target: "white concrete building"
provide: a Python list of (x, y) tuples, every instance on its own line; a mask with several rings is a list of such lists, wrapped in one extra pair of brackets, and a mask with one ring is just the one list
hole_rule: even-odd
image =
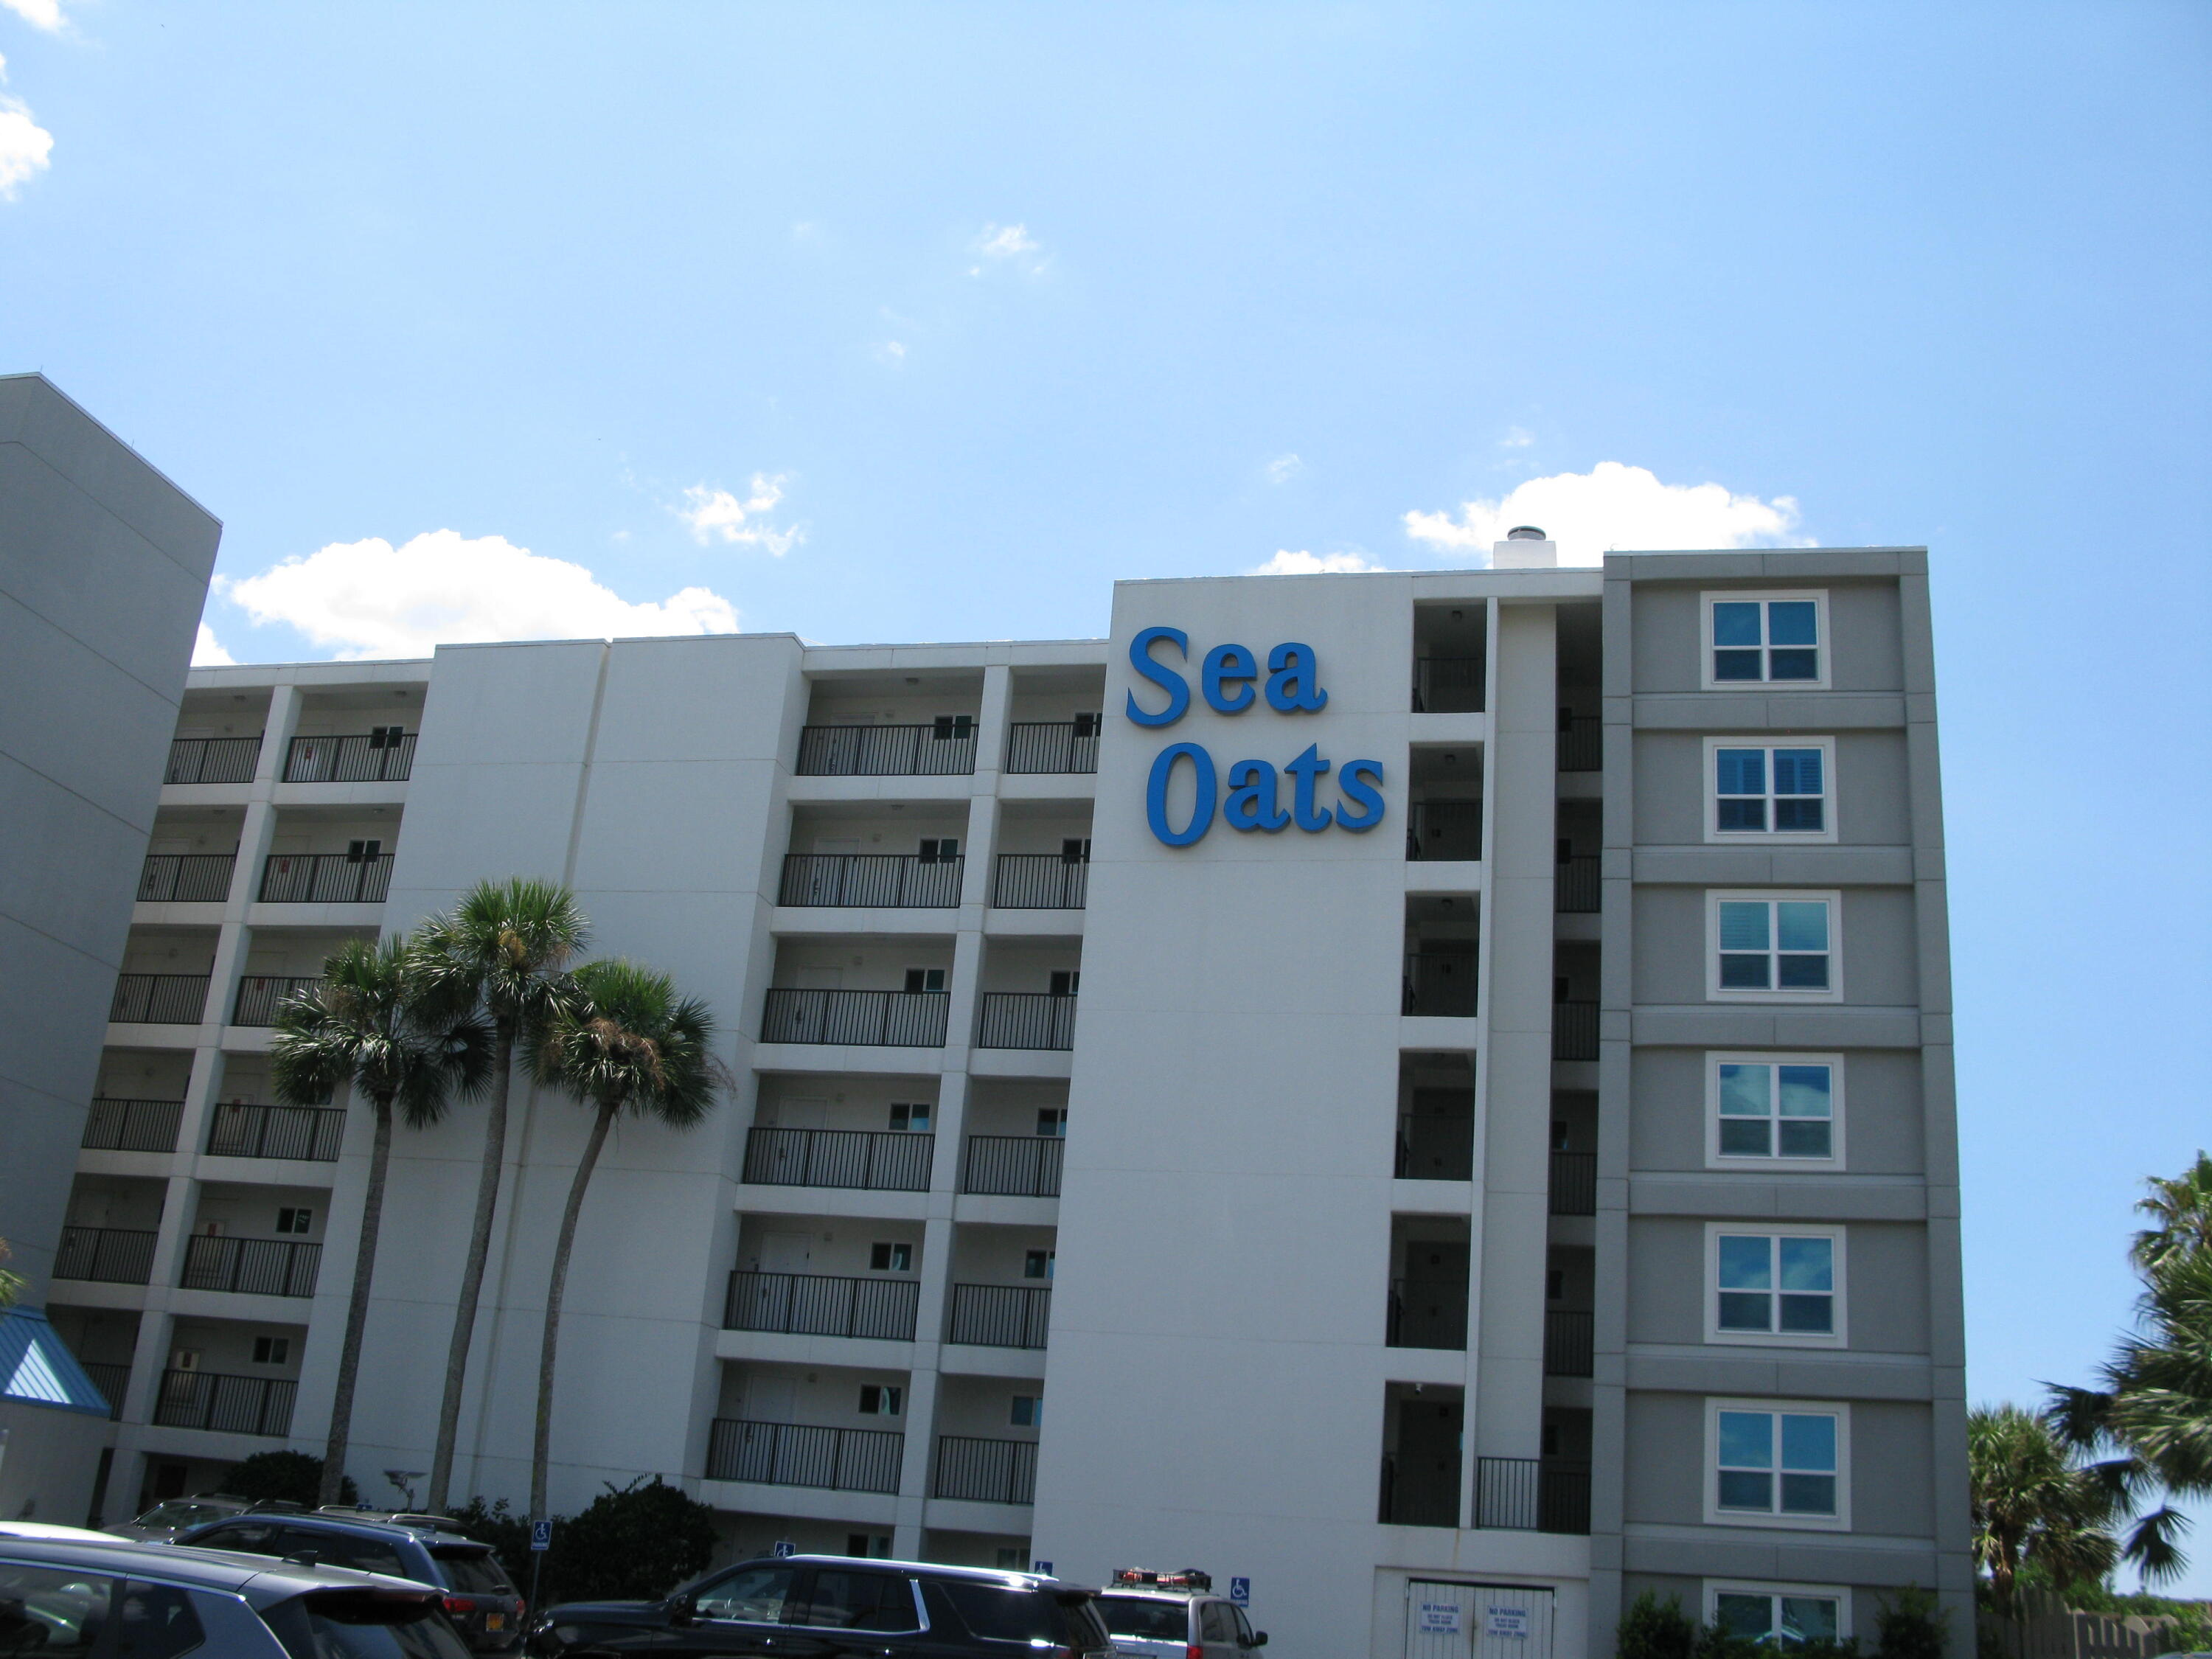
[[(1285, 1656), (1605, 1653), (1626, 1601), (1651, 1588), (1737, 1624), (1869, 1634), (1878, 1597), (1911, 1583), (1940, 1589), (1962, 1640), (1970, 1590), (1945, 904), (1925, 555), (1914, 549), (1619, 556), (1574, 570), (1524, 537), (1482, 571), (1122, 583), (1108, 641), (829, 648), (769, 635), (443, 648), (432, 661), (198, 670), (180, 716), (56, 1274), (55, 1321), (120, 1397), (106, 1510), (210, 1483), (231, 1459), (279, 1444), (319, 1449), (368, 1141), (364, 1113), (272, 1106), (264, 1058), (270, 1009), (342, 937), (409, 927), (483, 876), (549, 875), (574, 885), (603, 950), (652, 961), (715, 1007), (738, 1091), (702, 1129), (620, 1128), (585, 1206), (564, 1316), (553, 1504), (573, 1511), (609, 1481), (663, 1474), (723, 1512), (731, 1553), (775, 1545), (1027, 1565), (1091, 1581), (1131, 1563), (1249, 1579), (1254, 1616)], [(482, 1127), (469, 1110), (397, 1142), (351, 1473), (386, 1498), (386, 1470), (426, 1470)], [(520, 1089), (465, 1413), (458, 1492), (524, 1492), (547, 1248), (586, 1120), (567, 1101)]]

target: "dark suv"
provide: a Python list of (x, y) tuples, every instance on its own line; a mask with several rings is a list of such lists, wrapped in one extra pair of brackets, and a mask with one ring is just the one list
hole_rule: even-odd
[(574, 1603), (552, 1607), (533, 1626), (529, 1650), (538, 1656), (762, 1656), (763, 1659), (832, 1659), (864, 1654), (872, 1659), (1111, 1659), (1115, 1650), (1092, 1605), (1095, 1592), (1034, 1575), (821, 1554), (750, 1560), (709, 1573), (658, 1602)]
[(512, 1653), (520, 1647), (526, 1608), (490, 1547), (459, 1534), (448, 1517), (403, 1513), (325, 1510), (295, 1513), (251, 1513), (196, 1527), (178, 1534), (173, 1543), (376, 1572), (442, 1589), (444, 1610), (474, 1653)]

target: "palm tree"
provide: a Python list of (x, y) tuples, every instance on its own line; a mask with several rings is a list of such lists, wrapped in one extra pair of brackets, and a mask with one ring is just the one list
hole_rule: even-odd
[(2130, 1253), (2138, 1270), (2149, 1271), (2175, 1251), (2212, 1251), (2212, 1158), (2200, 1149), (2194, 1164), (2180, 1176), (2172, 1179), (2152, 1178), (2146, 1182), (2149, 1195), (2137, 1202), (2136, 1208), (2154, 1221), (2154, 1225), (2136, 1234)]
[(629, 961), (615, 959), (586, 963), (574, 973), (575, 996), (556, 1009), (546, 1023), (532, 1058), (536, 1080), (562, 1091), (593, 1110), (592, 1122), (562, 1213), (552, 1262), (545, 1313), (532, 1473), (531, 1515), (544, 1516), (558, 1329), (568, 1266), (584, 1195), (614, 1120), (623, 1113), (681, 1129), (694, 1127), (704, 1118), (730, 1074), (711, 1054), (715, 1024), (703, 1002), (679, 995), (671, 977)]
[(1976, 1407), (1968, 1417), (1970, 1478), (1977, 1565), (1989, 1573), (1998, 1612), (2008, 1619), (2017, 1617), (2016, 1584), (2022, 1570), (2032, 1568), (2061, 1591), (2076, 1583), (2100, 1582), (2118, 1560), (2119, 1544), (2107, 1529), (2118, 1510), (2114, 1494), (2095, 1472), (2081, 1468), (2049, 1419), (2015, 1405)]
[(346, 1083), (368, 1099), (374, 1113), (374, 1130), (353, 1279), (320, 1480), (319, 1503), (339, 1501), (389, 1164), (395, 1103), (410, 1127), (426, 1127), (442, 1117), (448, 1094), (477, 1095), (489, 1079), (490, 1031), (469, 1012), (436, 1013), (420, 1006), (413, 950), (406, 940), (349, 940), (325, 959), (322, 982), (280, 1007), (270, 1048), (270, 1072), (276, 1098), (288, 1105), (326, 1101), (336, 1086)]
[(443, 1007), (479, 1010), (494, 1031), (492, 1082), (474, 1214), (450, 1341), (427, 1502), (432, 1513), (447, 1508), (466, 1370), (488, 1256), (506, 1144), (511, 1077), (516, 1049), (566, 993), (565, 968), (588, 939), (588, 925), (570, 890), (561, 884), (519, 877), (478, 883), (452, 909), (424, 924), (418, 935), (431, 992)]

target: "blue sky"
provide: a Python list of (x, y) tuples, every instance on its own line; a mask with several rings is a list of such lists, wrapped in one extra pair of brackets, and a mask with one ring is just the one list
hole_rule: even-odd
[[(2144, 1173), (2177, 1170), (2212, 1133), (2205, 1091), (2207, 733), (2212, 430), (2212, 9), (2191, 3), (586, 7), (156, 7), (133, 0), (0, 0), (0, 368), (43, 369), (226, 520), (211, 635), (240, 661), (386, 653), (442, 635), (785, 628), (828, 641), (1097, 635), (1115, 577), (1225, 573), (1306, 560), (1414, 568), (1461, 563), (1532, 501), (1575, 552), (1729, 540), (1929, 544), (1942, 660), (1965, 1160), (1972, 1393), (1988, 1399), (2083, 1376), (2128, 1310), (2127, 1211)], [(2212, 1526), (2191, 1584), (2212, 1593)]]

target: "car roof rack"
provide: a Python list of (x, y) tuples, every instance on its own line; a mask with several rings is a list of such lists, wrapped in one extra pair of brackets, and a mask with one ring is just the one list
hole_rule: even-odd
[(305, 1513), (307, 1506), (295, 1500), (274, 1498), (251, 1501), (248, 1510), (257, 1513)]
[(1200, 1570), (1189, 1568), (1172, 1572), (1161, 1572), (1142, 1568), (1117, 1569), (1110, 1577), (1109, 1588), (1136, 1587), (1171, 1590), (1206, 1591), (1212, 1589), (1212, 1581), (1210, 1575)]
[(314, 1514), (368, 1520), (414, 1528), (458, 1528), (459, 1523), (453, 1516), (422, 1512), (387, 1510), (361, 1504), (332, 1504), (319, 1506)]

